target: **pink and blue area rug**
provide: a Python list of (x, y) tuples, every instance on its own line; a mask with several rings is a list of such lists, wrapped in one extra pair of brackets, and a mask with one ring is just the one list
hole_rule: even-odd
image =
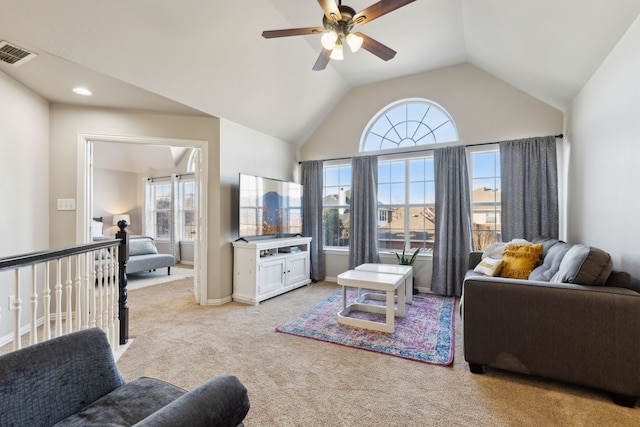
[[(395, 317), (395, 333), (393, 334), (338, 324), (337, 313), (342, 310), (342, 291), (339, 291), (310, 310), (293, 320), (276, 328), (280, 332), (377, 352), (436, 365), (450, 365), (454, 358), (454, 324), (456, 299), (434, 295), (419, 295), (413, 297), (413, 304), (406, 306), (405, 317)], [(384, 321), (384, 315), (355, 311), (348, 316), (371, 320)], [(357, 290), (349, 288), (348, 301), (353, 301), (357, 296)], [(366, 301), (383, 305), (383, 302)]]

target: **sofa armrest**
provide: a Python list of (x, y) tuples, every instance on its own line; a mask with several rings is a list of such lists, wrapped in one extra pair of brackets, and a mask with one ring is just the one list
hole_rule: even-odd
[(469, 270), (473, 270), (478, 264), (482, 259), (483, 252), (481, 251), (471, 251), (469, 255), (469, 261), (468, 268)]
[(241, 425), (249, 410), (250, 405), (247, 390), (237, 377), (229, 375), (223, 375), (211, 379), (162, 408), (134, 425), (137, 426), (172, 427), (223, 426), (233, 427)]

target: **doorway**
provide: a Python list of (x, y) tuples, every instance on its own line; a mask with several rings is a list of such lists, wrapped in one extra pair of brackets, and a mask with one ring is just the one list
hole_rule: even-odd
[[(207, 201), (207, 194), (208, 158), (206, 141), (169, 139), (164, 138), (130, 137), (88, 134), (81, 134), (78, 138), (78, 176), (77, 229), (78, 243), (91, 242), (91, 221), (93, 217), (94, 201), (94, 168), (96, 163), (94, 143), (121, 144), (138, 149), (157, 147), (168, 147), (179, 150), (189, 149), (195, 153), (194, 170), (194, 179), (197, 184), (197, 207), (194, 216), (194, 226), (195, 230), (193, 263), (194, 273), (194, 293), (196, 301), (201, 305), (207, 305), (207, 290), (206, 281), (207, 267), (206, 263), (207, 243), (206, 235)], [(122, 161), (126, 162), (126, 157), (122, 156)], [(137, 230), (142, 231), (141, 225)]]

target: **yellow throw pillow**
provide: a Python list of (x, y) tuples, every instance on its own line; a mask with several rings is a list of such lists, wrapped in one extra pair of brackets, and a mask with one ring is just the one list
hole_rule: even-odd
[(502, 267), (503, 261), (502, 259), (495, 259), (487, 257), (483, 259), (478, 263), (474, 269), (474, 271), (485, 275), (493, 277), (498, 275)]
[(519, 244), (509, 243), (505, 249), (503, 255), (503, 265), (501, 273), (501, 277), (527, 280), (530, 274), (540, 261), (543, 251), (543, 244)]

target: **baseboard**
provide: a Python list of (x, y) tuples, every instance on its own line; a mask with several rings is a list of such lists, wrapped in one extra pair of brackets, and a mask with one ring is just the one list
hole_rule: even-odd
[(232, 297), (230, 296), (220, 299), (208, 299), (206, 305), (210, 305), (213, 306), (222, 305), (228, 303), (232, 301)]

